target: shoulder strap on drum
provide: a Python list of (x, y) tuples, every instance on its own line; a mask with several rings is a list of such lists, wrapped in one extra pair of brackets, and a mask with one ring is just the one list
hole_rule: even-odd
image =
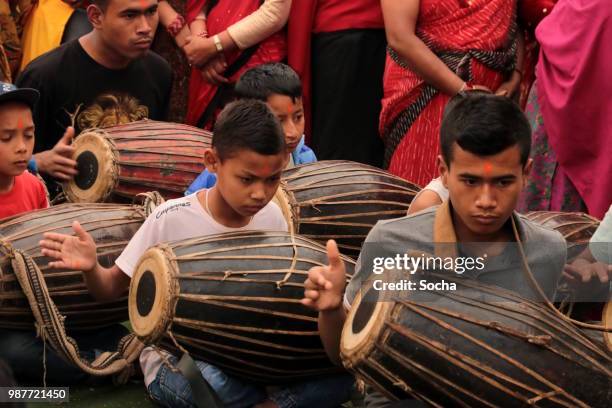
[(191, 388), (194, 401), (199, 408), (224, 408), (224, 406), (217, 394), (211, 386), (203, 377), (200, 371), (194, 361), (189, 354), (184, 353), (176, 366), (176, 367), (188, 381)]
[(67, 335), (63, 322), (64, 318), (60, 313), (50, 296), (44, 277), (40, 269), (32, 259), (19, 250), (13, 250), (12, 268), (15, 274), (35, 318), (38, 335), (51, 345), (65, 360), (75, 365), (88, 374), (98, 376), (104, 376), (118, 374), (129, 368), (133, 362), (137, 359), (144, 346), (133, 334), (126, 335), (120, 342), (116, 352), (104, 352), (97, 359), (91, 363), (81, 358), (77, 343)]

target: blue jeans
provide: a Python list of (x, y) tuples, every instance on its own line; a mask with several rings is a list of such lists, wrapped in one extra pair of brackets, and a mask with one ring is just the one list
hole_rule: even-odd
[[(52, 348), (48, 343), (44, 346), (42, 340), (36, 336), (35, 331), (0, 329), (0, 356), (11, 368), (17, 380), (23, 384), (42, 385), (44, 369), (43, 354), (46, 360), (46, 379), (49, 384), (70, 385), (85, 381), (92, 377), (75, 366), (62, 359)], [(77, 342), (81, 356), (88, 361), (93, 361), (102, 351), (112, 351), (116, 350), (119, 340), (129, 332), (123, 325), (116, 324), (105, 328), (89, 331), (69, 333), (72, 338)]]
[[(264, 388), (240, 379), (229, 376), (216, 367), (201, 361), (194, 361), (204, 378), (216, 392), (226, 408), (247, 408), (269, 399), (276, 403), (279, 408), (304, 408), (308, 407), (325, 408), (333, 408), (349, 400), (354, 383), (353, 377), (348, 374), (343, 374), (290, 384), (268, 396)], [(179, 372), (174, 372), (163, 363), (153, 382), (149, 385), (148, 390), (152, 398), (163, 406), (175, 408), (198, 408), (193, 400), (190, 386), (187, 380)], [(172, 355), (169, 360), (172, 365), (176, 365), (178, 360)]]

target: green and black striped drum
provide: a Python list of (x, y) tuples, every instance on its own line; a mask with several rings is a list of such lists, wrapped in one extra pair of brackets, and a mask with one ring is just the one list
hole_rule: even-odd
[[(311, 267), (325, 265), (327, 261), (325, 248), (313, 241), (283, 232), (239, 232), (159, 245), (150, 249), (141, 257), (131, 283), (129, 301), (129, 311), (132, 328), (145, 344), (158, 344), (164, 336), (173, 340), (197, 359), (211, 363), (233, 374), (253, 381), (271, 384), (334, 373), (339, 370), (327, 358), (318, 334), (317, 313), (301, 304), (304, 292), (304, 282)], [(348, 279), (354, 268), (354, 261), (344, 257)]]
[(369, 231), (378, 221), (405, 216), (409, 206), (420, 187), (380, 169), (363, 164), (349, 161), (319, 161), (290, 169), (283, 172), (281, 186), (275, 197), (275, 201), (279, 204), (292, 231), (308, 238), (316, 240), (324, 244), (329, 239), (335, 239), (342, 254), (356, 258)]

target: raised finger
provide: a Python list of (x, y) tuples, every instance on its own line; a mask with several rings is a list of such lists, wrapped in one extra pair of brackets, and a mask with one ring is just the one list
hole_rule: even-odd
[(60, 251), (49, 249), (42, 249), (41, 252), (43, 255), (48, 257), (53, 258), (60, 260), (62, 259), (62, 255)]
[(38, 242), (40, 243), (39, 244), (42, 248), (54, 250), (61, 250), (62, 245), (63, 244), (57, 241), (47, 240), (42, 240)]
[(41, 241), (41, 244), (47, 240), (56, 241), (62, 243), (68, 238), (68, 235), (58, 233), (50, 232), (46, 232), (42, 234), (44, 239), (45, 240)]

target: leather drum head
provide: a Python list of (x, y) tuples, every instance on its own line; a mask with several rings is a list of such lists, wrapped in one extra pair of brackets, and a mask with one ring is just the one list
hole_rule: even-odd
[(68, 201), (78, 203), (92, 203), (105, 201), (117, 182), (119, 173), (114, 144), (99, 131), (91, 131), (80, 134), (73, 144), (75, 151), (74, 157), (77, 162), (78, 175), (68, 182), (63, 184), (63, 188)]

